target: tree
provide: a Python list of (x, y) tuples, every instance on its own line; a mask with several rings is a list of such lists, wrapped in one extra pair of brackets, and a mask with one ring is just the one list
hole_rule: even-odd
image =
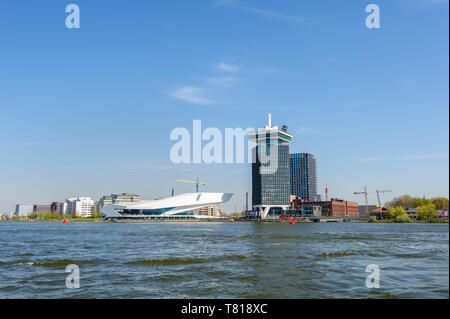
[(409, 216), (405, 215), (399, 215), (401, 216), (397, 216), (394, 221), (397, 223), (407, 223), (411, 222), (411, 220)]
[(427, 205), (432, 203), (430, 199), (426, 199), (425, 197), (421, 198), (416, 198), (418, 197), (414, 198), (413, 199), (413, 203), (411, 207), (416, 208), (418, 207)]
[(386, 217), (398, 218), (396, 217), (407, 215), (405, 210), (403, 207), (399, 206), (393, 207), (394, 206), (391, 206), (387, 207), (388, 211), (385, 214)]
[(97, 218), (98, 216), (98, 212), (97, 211), (93, 211), (92, 214), (92, 218)]
[(427, 220), (436, 216), (436, 208), (433, 204), (429, 203), (421, 206), (417, 208), (417, 214), (420, 220), (421, 219)]
[(449, 202), (448, 198), (442, 197), (434, 197), (436, 198), (432, 198), (432, 203), (436, 208), (437, 209), (448, 209), (449, 207)]
[(406, 208), (416, 208), (421, 206), (425, 206), (430, 204), (434, 204), (438, 209), (448, 208), (448, 199), (441, 197), (437, 197), (432, 199), (428, 199), (424, 197), (420, 198), (421, 197), (413, 197), (409, 195), (403, 195), (396, 198), (386, 203), (386, 206), (394, 206), (392, 207), (400, 206)]
[(399, 197), (398, 197), (386, 203), (386, 206), (397, 207), (397, 206), (406, 207), (413, 207), (414, 202), (414, 198), (409, 195), (404, 195)]

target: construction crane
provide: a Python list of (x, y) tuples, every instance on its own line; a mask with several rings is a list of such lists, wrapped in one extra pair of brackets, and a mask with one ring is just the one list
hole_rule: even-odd
[(357, 195), (364, 194), (365, 198), (365, 216), (367, 217), (369, 216), (368, 207), (368, 195), (367, 188), (368, 187), (364, 186), (364, 191), (362, 192), (354, 192), (353, 194)]
[(382, 207), (380, 197), (380, 193), (385, 193), (392, 192), (392, 190), (376, 190), (378, 201), (379, 206), (380, 208)]
[(199, 190), (199, 185), (206, 185), (206, 183), (204, 182), (199, 182), (198, 177), (196, 181), (182, 180), (176, 180), (176, 182), (186, 183), (195, 184), (196, 188), (196, 191), (198, 194)]
[(353, 194), (357, 195), (364, 194), (365, 198), (365, 207), (366, 205), (365, 213), (367, 218), (369, 216), (368, 205), (368, 194), (371, 193), (376, 193), (377, 195), (379, 207), (381, 208), (382, 205), (381, 204), (380, 195), (378, 194), (382, 193), (393, 192), (390, 190), (376, 190), (376, 192), (367, 192), (367, 187), (365, 186), (363, 192), (354, 192)]

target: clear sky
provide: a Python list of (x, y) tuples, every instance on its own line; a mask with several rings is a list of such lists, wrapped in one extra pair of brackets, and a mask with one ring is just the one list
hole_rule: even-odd
[[(403, 194), (418, 196), (448, 196), (449, 190), (449, 9), (447, 0), (329, 1), (208, 0), (174, 1), (2, 0), (0, 4), (0, 212), (13, 210), (15, 204), (44, 204), (74, 196), (90, 196), (97, 200), (101, 195), (120, 192), (135, 192), (148, 199), (170, 195), (173, 186), (176, 193), (194, 191), (194, 186), (174, 183), (176, 179), (201, 179), (208, 183), (201, 190), (235, 193), (234, 199), (224, 207), (229, 211), (243, 208), (246, 191), (251, 191), (250, 164), (211, 164), (172, 165), (169, 157), (171, 129), (178, 127), (192, 128), (192, 121), (200, 118), (204, 127), (263, 127), (270, 111), (274, 124), (286, 124), (294, 136), (290, 152), (310, 152), (317, 156), (319, 189), (321, 195), (326, 182), (331, 196), (363, 202), (363, 198), (352, 194), (367, 185), (369, 190), (388, 189), (394, 192), (382, 195), (384, 201)], [(381, 29), (369, 29), (365, 27), (366, 5), (377, 3), (381, 10)], [(67, 29), (65, 7), (71, 3), (79, 4), (81, 12), (81, 29)], [(371, 195), (370, 202), (375, 204), (376, 196)]]

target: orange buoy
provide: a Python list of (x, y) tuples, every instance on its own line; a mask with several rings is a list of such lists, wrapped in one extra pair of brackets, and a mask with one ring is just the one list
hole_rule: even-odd
[(294, 225), (295, 224), (295, 220), (291, 217), (290, 222), (291, 225)]
[(63, 222), (64, 224), (67, 223), (67, 220), (64, 218)]

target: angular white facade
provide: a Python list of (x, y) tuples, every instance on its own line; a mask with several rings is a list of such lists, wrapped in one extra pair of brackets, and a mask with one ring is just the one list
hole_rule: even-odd
[(156, 200), (143, 201), (134, 203), (126, 203), (107, 205), (102, 208), (102, 212), (106, 218), (136, 218), (159, 217), (176, 217), (191, 216), (200, 217), (195, 215), (197, 210), (206, 206), (217, 205), (229, 201), (233, 194), (229, 193), (186, 193), (183, 194)]

